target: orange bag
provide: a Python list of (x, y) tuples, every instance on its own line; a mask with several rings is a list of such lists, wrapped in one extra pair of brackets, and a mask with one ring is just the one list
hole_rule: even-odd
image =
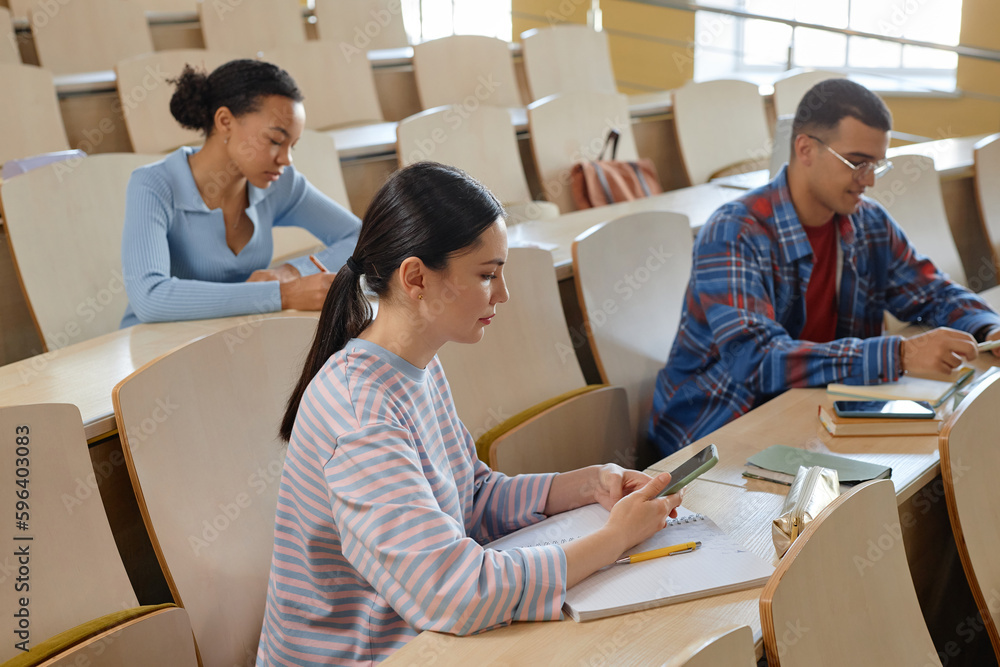
[[(653, 162), (647, 158), (634, 161), (620, 161), (614, 159), (620, 134), (618, 130), (612, 129), (609, 133), (598, 159), (594, 161), (586, 161), (575, 164), (571, 170), (571, 186), (574, 203), (577, 209), (583, 209), (642, 198), (661, 193), (662, 189)], [(611, 158), (607, 160), (603, 158), (611, 142)]]

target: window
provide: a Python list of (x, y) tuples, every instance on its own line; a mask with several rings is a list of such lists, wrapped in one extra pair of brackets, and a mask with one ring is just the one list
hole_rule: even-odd
[(511, 0), (402, 0), (404, 20), (411, 43), (417, 43), (456, 34), (482, 35), (499, 38), (508, 41), (512, 40)]
[[(696, 17), (695, 80), (704, 80), (734, 76), (768, 84), (789, 68), (810, 68), (849, 71), (854, 78), (877, 90), (907, 89), (954, 90), (957, 55), (948, 51), (889, 42), (763, 20), (737, 18), (708, 11), (697, 11)], [(959, 44), (962, 0), (757, 0), (705, 0), (712, 6), (817, 25), (951, 46)]]

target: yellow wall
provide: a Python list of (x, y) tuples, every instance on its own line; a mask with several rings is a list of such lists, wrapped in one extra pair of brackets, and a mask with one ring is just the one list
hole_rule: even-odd
[[(621, 92), (634, 93), (675, 88), (691, 78), (693, 73), (694, 13), (668, 9), (626, 0), (602, 0), (604, 27), (608, 34), (615, 75)], [(889, 96), (886, 100), (893, 113), (896, 129), (934, 139), (1000, 131), (1000, 63), (960, 57), (957, 75), (961, 96), (947, 99), (920, 97)], [(561, 22), (585, 23), (591, 0), (513, 0), (513, 17), (515, 40), (522, 31)], [(996, 0), (964, 0), (961, 39), (963, 45), (1000, 50), (1000, 3)]]

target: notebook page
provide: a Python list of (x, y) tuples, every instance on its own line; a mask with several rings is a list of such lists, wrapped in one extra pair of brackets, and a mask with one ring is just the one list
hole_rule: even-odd
[[(774, 570), (771, 565), (734, 542), (707, 517), (679, 508), (677, 519), (651, 538), (629, 551), (626, 555), (691, 541), (701, 541), (703, 546), (694, 552), (665, 557), (628, 565), (611, 565), (592, 575), (567, 592), (566, 610), (575, 620), (585, 620), (762, 585)], [(490, 548), (503, 549), (565, 543), (586, 535), (604, 525), (609, 513), (598, 505), (590, 505), (546, 520), (490, 544)]]

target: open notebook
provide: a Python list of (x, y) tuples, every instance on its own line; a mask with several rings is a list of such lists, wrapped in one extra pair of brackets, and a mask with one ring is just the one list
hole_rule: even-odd
[[(677, 519), (671, 520), (666, 528), (625, 554), (629, 555), (691, 541), (701, 541), (703, 546), (694, 552), (659, 558), (629, 565), (610, 565), (568, 590), (564, 610), (574, 620), (583, 621), (761, 586), (775, 570), (769, 563), (738, 545), (707, 517), (679, 507)], [(606, 523), (609, 512), (596, 503), (552, 517), (493, 542), (487, 547), (499, 550), (554, 544), (564, 544), (596, 531)]]

